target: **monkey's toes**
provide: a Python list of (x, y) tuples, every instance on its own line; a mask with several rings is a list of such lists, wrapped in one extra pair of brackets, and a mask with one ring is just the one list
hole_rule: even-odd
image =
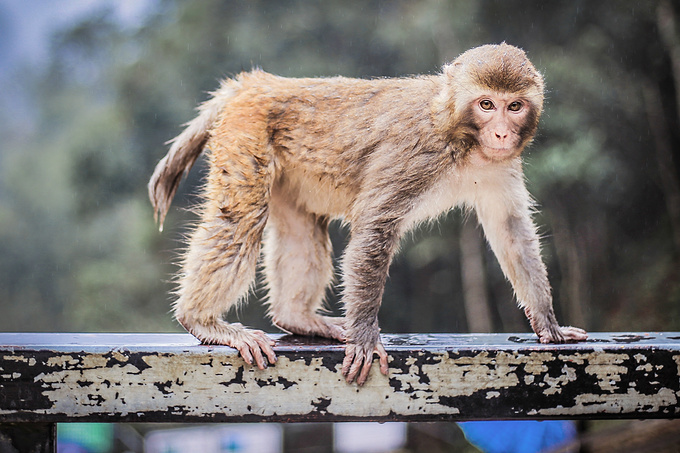
[(274, 343), (263, 331), (246, 331), (241, 334), (238, 339), (234, 340), (231, 345), (239, 351), (243, 359), (249, 364), (255, 363), (259, 369), (263, 369), (267, 368), (267, 364), (274, 364), (277, 359), (272, 347)]
[(342, 342), (346, 342), (346, 334), (344, 326), (345, 322), (345, 317), (330, 317), (324, 316), (323, 319), (327, 327), (329, 337), (337, 340)]
[(585, 341), (589, 337), (586, 331), (580, 328), (569, 326), (559, 328), (564, 336), (565, 341), (572, 342)]
[(289, 333), (308, 336), (317, 336), (334, 339), (343, 342), (346, 340), (343, 317), (336, 317), (322, 316), (317, 313), (312, 315), (301, 315), (283, 318), (278, 315), (273, 315), (272, 322), (279, 328)]
[(555, 325), (538, 333), (539, 341), (544, 344), (551, 343), (560, 343), (584, 341), (588, 338), (586, 331), (582, 329), (574, 327), (562, 327)]

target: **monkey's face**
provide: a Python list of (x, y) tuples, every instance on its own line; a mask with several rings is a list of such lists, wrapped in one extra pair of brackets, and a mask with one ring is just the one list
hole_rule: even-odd
[(506, 44), (483, 46), (469, 50), (443, 69), (445, 84), (435, 106), (435, 112), (450, 111), (450, 117), (440, 113), (438, 120), (459, 144), (459, 148), (471, 151), (475, 163), (485, 163), (502, 161), (517, 157), (531, 140), (536, 131), (543, 104), (543, 78), (530, 62), (522, 50)]
[(476, 127), (480, 156), (483, 160), (495, 162), (517, 157), (534, 134), (537, 113), (529, 100), (511, 93), (489, 93), (482, 95), (470, 103), (471, 112), (473, 121)]

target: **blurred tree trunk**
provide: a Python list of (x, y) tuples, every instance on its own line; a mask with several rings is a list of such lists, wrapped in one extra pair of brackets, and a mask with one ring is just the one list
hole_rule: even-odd
[[(656, 153), (656, 158), (659, 168), (662, 189), (665, 195), (667, 208), (673, 230), (673, 236), (677, 255), (680, 251), (680, 183), (673, 159), (673, 148), (671, 134), (667, 123), (661, 110), (662, 102), (661, 94), (657, 85), (651, 82), (646, 82), (643, 87), (644, 99), (651, 132), (653, 137)], [(660, 2), (657, 8), (657, 24), (661, 38), (668, 52), (671, 64), (676, 96), (676, 111), (680, 112), (680, 40), (677, 33), (675, 11), (670, 1), (665, 0)], [(680, 114), (677, 118), (680, 122)]]
[(488, 295), (486, 285), (486, 276), (483, 258), (483, 242), (479, 230), (474, 223), (468, 219), (463, 225), (460, 237), (461, 263), (461, 272), (463, 291), (463, 298), (469, 332), (489, 332), (493, 331), (489, 307)]
[[(648, 82), (643, 85), (643, 92), (646, 112), (652, 137), (654, 142), (655, 156), (659, 170), (661, 187), (665, 197), (666, 205), (672, 227), (676, 253), (680, 253), (680, 186), (674, 164), (672, 142), (670, 132), (661, 108), (661, 95), (657, 86), (653, 82)], [(676, 89), (680, 88), (679, 84)]]

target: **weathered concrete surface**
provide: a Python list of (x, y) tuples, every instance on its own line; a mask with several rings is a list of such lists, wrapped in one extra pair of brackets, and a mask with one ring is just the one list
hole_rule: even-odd
[(12, 333), (0, 334), (0, 422), (121, 421), (169, 422), (174, 421), (449, 420), (516, 418), (621, 418), (680, 418), (680, 333), (657, 333), (593, 334), (587, 343), (561, 345), (540, 345), (532, 335), (383, 335), (383, 340), (390, 357), (389, 377), (381, 375), (375, 365), (368, 382), (361, 388), (345, 383), (339, 372), (344, 346), (335, 342), (291, 336), (276, 336), (279, 362), (263, 371), (246, 365), (233, 348), (201, 345), (191, 336), (182, 334), (40, 334)]

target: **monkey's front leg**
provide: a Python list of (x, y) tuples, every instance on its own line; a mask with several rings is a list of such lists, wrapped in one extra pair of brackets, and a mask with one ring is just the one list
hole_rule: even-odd
[(344, 291), (343, 298), (346, 314), (346, 350), (341, 372), (349, 383), (355, 380), (362, 386), (367, 380), (375, 352), (379, 355), (380, 371), (387, 376), (388, 370), (388, 356), (379, 338), (378, 314), (390, 263), (398, 242), (398, 225), (394, 222), (382, 220), (366, 225), (353, 225), (352, 236), (345, 252), (343, 263)]
[[(587, 339), (587, 334), (583, 329), (572, 327), (560, 327), (554, 314), (551, 291), (546, 268), (541, 258), (538, 234), (530, 216), (530, 197), (521, 179), (514, 179), (515, 188), (506, 186), (504, 194), (488, 192), (477, 200), (476, 211), (487, 238), (498, 259), (503, 271), (512, 284), (520, 306), (523, 308), (532, 328), (539, 338), (540, 343), (562, 343), (568, 341), (583, 341)], [(504, 195), (512, 195), (514, 199), (504, 199)]]

